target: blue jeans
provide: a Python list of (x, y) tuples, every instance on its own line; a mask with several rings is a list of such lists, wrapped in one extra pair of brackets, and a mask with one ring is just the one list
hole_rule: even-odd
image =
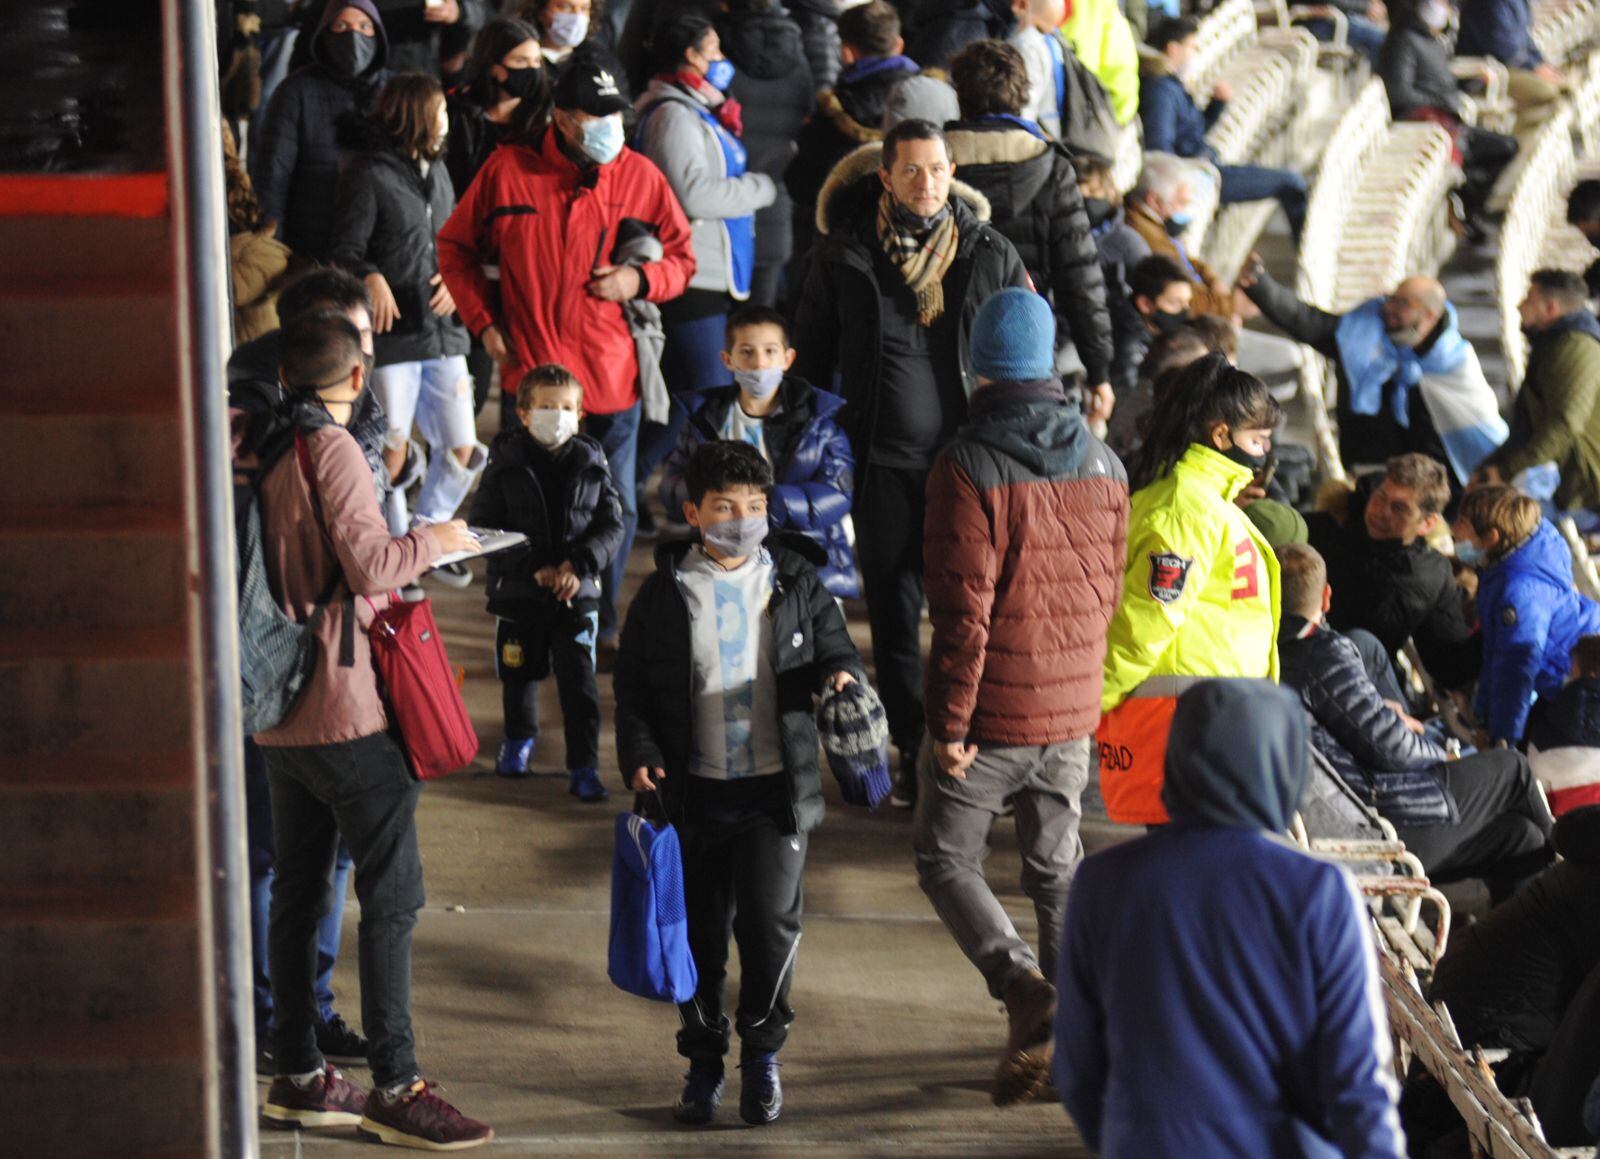
[(619, 624), (617, 601), (637, 526), (636, 470), (639, 446), (641, 404), (636, 403), (628, 409), (606, 415), (590, 414), (584, 420), (585, 432), (600, 443), (606, 454), (612, 479), (621, 499), (624, 533), (616, 555), (603, 576), (599, 616), (599, 639), (608, 642), (615, 640)]
[[(388, 418), (386, 447), (405, 447), (414, 423), (429, 447), (428, 468), (417, 497), (416, 511), (408, 513), (404, 491), (390, 490), (386, 511), (392, 536), (404, 536), (412, 522), (433, 524), (452, 520), (487, 461), (487, 448), (477, 441), (473, 387), (465, 356), (460, 355), (380, 366), (373, 373), (373, 388)], [(468, 465), (461, 464), (451, 452), (455, 448), (472, 448)]]
[[(247, 737), (245, 741), (245, 776), (248, 846), (250, 874), (252, 974), (257, 1037), (263, 1037), (274, 1028), (273, 1006), (268, 968), (268, 927), (275, 849), (265, 758), (260, 748)], [(343, 912), (353, 860), (341, 840), (332, 877), (328, 914), (319, 924), (317, 938), (317, 970), (314, 986), (318, 1014), (324, 1022), (334, 1017), (332, 975), (340, 951)]]
[(1221, 177), (1220, 204), (1228, 204), (1276, 198), (1284, 211), (1295, 239), (1299, 239), (1307, 211), (1308, 195), (1305, 179), (1291, 170), (1249, 165), (1220, 166)]
[[(729, 385), (734, 381), (732, 375), (719, 358), (724, 348), (727, 313), (718, 313), (711, 316), (666, 324), (661, 366), (666, 385), (673, 396), (714, 387)], [(667, 424), (647, 423), (641, 432), (637, 459), (636, 478), (643, 483), (672, 450), (687, 419), (687, 411), (675, 398)]]
[[(1362, 16), (1347, 15), (1347, 43), (1353, 49), (1362, 53), (1375, 67), (1386, 36), (1385, 29)], [(1334, 24), (1332, 20), (1315, 19), (1306, 22), (1303, 26), (1321, 42), (1331, 42), (1334, 34)]]

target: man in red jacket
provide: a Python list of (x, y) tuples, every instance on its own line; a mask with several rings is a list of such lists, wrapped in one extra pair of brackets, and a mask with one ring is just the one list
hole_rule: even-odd
[[(1122, 587), (1129, 491), (1122, 463), (1089, 430), (1054, 375), (1055, 314), (1042, 296), (1014, 286), (994, 293), (981, 306), (972, 325), (971, 366), (978, 382), (965, 423), (935, 460), (928, 480), (924, 540), (925, 589), (934, 632), (924, 698), (928, 737), (920, 751), (913, 841), (921, 886), (942, 920), (1009, 1014), (1009, 1043), (996, 1077), (993, 1099), (1000, 1106), (1026, 1101), (1042, 1087), (1049, 1074), (1055, 969), (1068, 888), (1082, 853), (1079, 796), (1089, 780), (1108, 626)], [(1009, 798), (1014, 803), (1024, 891), (1034, 903), (1039, 929), (1038, 956), (1021, 938), (982, 876), (989, 830)]]
[[(629, 107), (613, 76), (598, 62), (576, 59), (556, 87), (551, 125), (532, 141), (504, 144), (491, 155), (438, 235), (439, 268), (466, 324), (500, 365), (503, 388), (513, 394), (525, 371), (543, 363), (560, 363), (583, 383), (588, 433), (603, 445), (624, 509), (625, 537), (607, 575), (600, 614), (600, 642), (615, 640), (617, 593), (637, 524), (635, 468), (640, 412), (637, 359), (623, 303), (639, 296), (658, 304), (681, 295), (694, 271), (689, 225), (665, 178), (648, 159), (624, 146), (623, 111)], [(613, 266), (610, 257), (622, 219), (637, 219), (652, 227), (662, 246), (663, 259), (640, 266)], [(499, 264), (500, 292), (496, 303), (484, 265)]]

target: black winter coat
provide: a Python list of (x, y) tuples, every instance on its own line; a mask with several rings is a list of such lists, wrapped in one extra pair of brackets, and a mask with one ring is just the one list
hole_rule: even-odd
[(800, 28), (813, 83), (817, 91), (834, 87), (841, 65), (840, 57), (841, 43), (837, 25), (841, 11), (836, 0), (787, 0), (786, 6), (791, 16)]
[(1103, 273), (1069, 152), (1059, 143), (1042, 140), (1009, 121), (959, 122), (947, 127), (947, 140), (962, 181), (989, 199), (992, 226), (1012, 243), (1038, 290), (1052, 300), (1058, 319), (1058, 349), (1070, 340), (1076, 347), (1091, 386), (1110, 380), (1113, 360), (1113, 336)]
[(1278, 641), (1281, 684), (1295, 690), (1312, 718), (1311, 743), (1353, 791), (1397, 827), (1408, 828), (1454, 823), (1458, 817), (1453, 800), (1434, 770), (1449, 755), (1434, 742), (1411, 732), (1385, 703), (1367, 673), (1355, 644), (1336, 631), (1322, 626), (1303, 636), (1309, 622), (1300, 616), (1284, 612)]
[(455, 208), (455, 195), (443, 161), (433, 161), (424, 177), (415, 161), (402, 155), (390, 137), (370, 120), (352, 113), (339, 123), (340, 140), (349, 151), (338, 182), (329, 258), (361, 278), (381, 272), (396, 299), (400, 315), (388, 332), (374, 335), (377, 366), (465, 355), (470, 347), (469, 333), (456, 315), (437, 316), (427, 305), (438, 287), (429, 283), (438, 273), (436, 234)]
[(452, 92), (446, 96), (449, 125), (444, 161), (457, 201), (463, 197), (471, 181), (499, 143), (505, 127), (487, 119), (482, 107), (463, 93)]
[(546, 499), (534, 469), (535, 460), (549, 461), (553, 455), (520, 426), (502, 431), (493, 441), (488, 462), (470, 508), (469, 522), (475, 526), (523, 532), (529, 543), (488, 556), (487, 611), (508, 619), (528, 619), (557, 606), (551, 591), (533, 582), (533, 573), (545, 566), (570, 561), (583, 582), (578, 597), (600, 597), (599, 577), (620, 548), (624, 532), (620, 503), (601, 444), (585, 435), (576, 435), (554, 454), (565, 483), (560, 505), (564, 515), (564, 533), (559, 540), (548, 522)]
[(767, 174), (777, 183), (777, 196), (773, 204), (755, 212), (755, 261), (758, 266), (778, 265), (790, 259), (793, 241), (793, 203), (783, 184), (783, 173), (794, 156), (796, 138), (815, 107), (815, 90), (798, 25), (780, 10), (761, 12), (747, 11), (722, 17), (718, 22), (722, 48), (736, 70), (729, 93), (743, 105), (743, 143), (748, 153), (748, 170)]
[[(874, 255), (882, 247), (876, 233), (877, 208), (882, 186), (876, 171), (882, 146), (874, 145), (857, 150), (831, 174), (818, 208), (819, 240), (798, 305), (795, 333), (798, 356), (792, 373), (826, 389), (838, 378), (838, 393), (847, 401), (841, 419), (856, 454), (859, 480), (870, 463), (879, 401), (882, 296)], [(987, 222), (989, 211), (986, 199), (957, 180), (951, 187), (950, 203), (959, 231), (957, 254), (943, 282), (946, 313), (958, 312), (958, 348), (964, 393), (969, 399), (977, 386), (967, 358), (971, 326), (980, 305), (1001, 288), (1029, 286), (1028, 274), (1011, 243)]]
[(785, 182), (797, 208), (806, 216), (798, 223), (797, 244), (811, 238), (810, 212), (816, 208), (822, 190), (833, 169), (846, 155), (865, 143), (881, 141), (883, 117), (891, 90), (916, 71), (908, 61), (902, 66), (876, 68), (851, 81), (840, 81), (835, 88), (819, 92), (817, 108), (796, 139), (796, 154), (785, 174)]
[(980, 40), (1006, 40), (1014, 23), (1009, 4), (1004, 0), (932, 0), (920, 6), (915, 21), (908, 21), (907, 53), (924, 68), (948, 69), (949, 61), (968, 45)]
[(1363, 518), (1366, 500), (1382, 476), (1364, 478), (1350, 499), (1346, 521), (1342, 527), (1326, 514), (1315, 513), (1308, 517), (1309, 542), (1326, 559), (1333, 600), (1328, 622), (1340, 630), (1363, 628), (1378, 638), (1392, 658), (1402, 650), (1408, 638), (1413, 640), (1429, 673), (1446, 688), (1463, 689), (1475, 679), (1482, 662), (1482, 643), (1466, 620), (1449, 560), (1419, 539), (1404, 547), (1397, 541), (1378, 542), (1368, 538)]
[(1412, 16), (1392, 27), (1383, 44), (1378, 63), (1378, 73), (1385, 85), (1393, 117), (1398, 120), (1422, 108), (1441, 109), (1459, 117), (1461, 112), (1459, 88), (1450, 67), (1450, 51), (1446, 43), (1423, 26)]
[[(487, 0), (457, 0), (461, 16), (454, 25), (446, 25), (425, 21), (423, 0), (371, 0), (386, 27), (389, 43), (389, 67), (394, 71), (420, 71), (436, 77), (440, 75), (440, 62), (442, 57), (466, 51), (474, 34), (487, 22), (492, 7)], [(305, 63), (301, 46), (311, 28), (309, 20), (303, 22), (302, 36), (291, 56), (291, 69)]]
[[(694, 726), (692, 641), (687, 602), (678, 585), (677, 566), (694, 544), (681, 541), (657, 546), (655, 571), (645, 580), (629, 608), (621, 636), (614, 677), (616, 730), (619, 762), (625, 781), (639, 768), (662, 768), (666, 774), (660, 790), (669, 821), (683, 824)], [(777, 694), (779, 738), (789, 792), (788, 833), (806, 833), (821, 823), (824, 813), (814, 701), (830, 675), (843, 669), (864, 680), (864, 670), (839, 608), (814, 569), (824, 557), (820, 548), (805, 537), (779, 533), (766, 541), (775, 565), (775, 590), (764, 615), (772, 633)]]

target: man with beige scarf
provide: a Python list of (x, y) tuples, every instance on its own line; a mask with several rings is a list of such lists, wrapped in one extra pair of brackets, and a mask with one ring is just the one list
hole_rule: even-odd
[(1006, 286), (1033, 287), (1013, 245), (988, 224), (988, 201), (957, 180), (943, 132), (928, 121), (906, 120), (891, 129), (881, 145), (865, 145), (839, 162), (822, 188), (817, 207), (818, 242), (797, 312), (795, 372), (847, 399), (842, 416), (858, 461), (853, 512), (880, 693), (901, 764), (893, 803), (906, 808), (915, 800), (915, 760), (923, 729), (920, 623), (923, 603), (922, 536), (925, 483), (935, 455), (965, 420), (968, 399), (976, 386), (967, 358), (971, 323), (984, 299)]

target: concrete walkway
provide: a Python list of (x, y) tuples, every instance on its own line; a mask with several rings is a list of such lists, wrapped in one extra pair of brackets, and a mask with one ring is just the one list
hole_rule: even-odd
[[(807, 914), (792, 1001), (798, 1013), (784, 1059), (785, 1114), (772, 1128), (748, 1129), (737, 1119), (737, 1070), (717, 1125), (709, 1129), (680, 1128), (669, 1116), (685, 1064), (675, 1053), (676, 1011), (620, 992), (606, 978), (612, 824), (632, 798), (620, 792), (612, 737), (603, 736), (603, 774), (613, 800), (588, 807), (567, 794), (564, 774), (507, 781), (489, 771), (500, 736), (500, 700), (492, 666), (493, 620), (484, 613), (480, 580), (463, 593), (428, 584), (453, 661), (467, 666), (466, 696), (484, 748), (474, 768), (426, 788), (418, 817), (428, 896), (415, 939), (414, 1012), (421, 1065), (460, 1108), (495, 1125), (500, 1153), (549, 1155), (741, 1152), (752, 1154), (1086, 1156), (1060, 1106), (1043, 1104), (1000, 1112), (989, 1103), (989, 1080), (1005, 1038), (1004, 1017), (915, 884), (908, 811), (846, 809), (827, 775), (828, 818), (813, 839), (807, 872)], [(347, 1130), (288, 1133), (262, 1128), (263, 1156), (379, 1154)], [(1020, 869), (1009, 819), (996, 824), (990, 876), (1025, 937), (1034, 931), (1031, 907), (1016, 885)], [(357, 907), (352, 895), (336, 982), (342, 1014), (360, 1024), (355, 952)], [(542, 774), (565, 768), (553, 680), (540, 700), (546, 729), (534, 764)], [(1091, 850), (1128, 832), (1092, 819), (1084, 827)], [(852, 631), (865, 649), (864, 608), (851, 604)], [(635, 554), (636, 584), (651, 554), (645, 543)], [(610, 679), (602, 676), (606, 729), (611, 725)]]

